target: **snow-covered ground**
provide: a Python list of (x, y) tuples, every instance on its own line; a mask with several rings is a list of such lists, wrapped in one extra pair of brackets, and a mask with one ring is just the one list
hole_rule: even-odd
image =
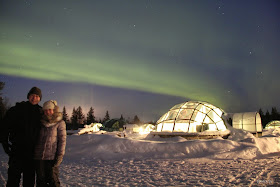
[[(129, 134), (127, 132), (125, 137), (121, 134), (100, 132), (92, 134), (76, 135), (67, 136), (67, 145), (65, 158), (60, 168), (60, 177), (62, 186), (280, 186), (280, 130), (274, 130), (264, 131), (263, 136), (258, 139), (251, 134), (240, 130), (231, 129), (231, 135), (228, 139), (196, 140), (188, 140), (179, 137), (173, 138), (162, 138), (149, 135)], [(8, 159), (1, 147), (0, 152), (0, 186), (4, 186), (7, 178), (7, 163)]]

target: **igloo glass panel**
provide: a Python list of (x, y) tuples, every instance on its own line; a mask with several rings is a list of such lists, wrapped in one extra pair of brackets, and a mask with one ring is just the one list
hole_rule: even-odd
[(223, 112), (221, 109), (218, 108), (214, 108), (216, 109), (212, 109), (220, 116), (222, 116)]
[(203, 105), (199, 104), (195, 109), (199, 111), (201, 111), (203, 107)]
[(202, 123), (196, 122), (192, 122), (194, 123), (190, 123), (189, 130), (188, 132), (192, 133), (197, 132), (201, 132), (202, 125), (200, 124)]
[[(212, 109), (203, 105), (201, 105), (196, 109), (205, 114), (206, 114)], [(199, 109), (198, 110), (198, 108), (199, 108)]]
[(220, 120), (222, 121), (216, 122), (216, 127), (217, 125), (218, 130), (226, 130), (227, 129), (223, 121), (224, 120)]
[(157, 122), (158, 123), (165, 121), (169, 115), (169, 112), (165, 113)]
[(215, 108), (217, 107), (215, 107), (211, 104), (204, 102), (203, 101), (203, 105), (206, 107), (211, 109)]
[(211, 118), (214, 122), (222, 120), (221, 119), (221, 118), (217, 113), (212, 110), (206, 115)]
[(183, 106), (181, 105), (184, 105), (184, 103), (179, 103), (181, 104), (178, 104), (171, 108), (170, 110), (179, 109)]
[(176, 122), (174, 128), (174, 132), (187, 132), (188, 131), (189, 123), (185, 122), (179, 122), (181, 123)]
[(207, 116), (206, 116), (203, 122), (203, 123), (208, 124), (214, 123), (214, 121), (210, 118)]
[(192, 109), (196, 108), (196, 107), (198, 103), (191, 102), (188, 102), (184, 103), (185, 104), (181, 107), (184, 108)]
[(201, 124), (203, 121), (205, 117), (205, 114), (202, 113), (198, 111), (194, 111), (193, 115), (191, 120), (195, 122), (197, 122)]
[(162, 128), (163, 124), (161, 123), (157, 125), (157, 129), (156, 130), (157, 132), (161, 132), (162, 130)]
[(179, 119), (191, 119), (192, 113), (193, 113), (193, 109), (181, 109), (179, 112), (179, 114), (177, 118), (177, 119), (181, 120)]
[(169, 112), (169, 116), (168, 119), (175, 119), (177, 117), (179, 110), (180, 109), (175, 109), (177, 110), (173, 110)]
[(168, 122), (164, 122), (163, 125), (162, 131), (167, 132), (172, 132), (173, 131), (174, 123), (175, 122), (170, 122), (172, 121)]
[(174, 111), (169, 111), (167, 114), (165, 121), (166, 120), (171, 120), (175, 118), (174, 116), (173, 118), (174, 114), (175, 116)]
[(209, 123), (211, 124), (207, 124), (207, 130), (210, 131), (217, 131), (218, 129), (217, 130), (217, 125), (214, 123)]

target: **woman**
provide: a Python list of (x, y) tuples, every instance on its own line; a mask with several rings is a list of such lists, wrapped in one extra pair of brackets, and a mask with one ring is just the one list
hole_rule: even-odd
[(43, 104), (43, 108), (44, 114), (41, 121), (41, 128), (38, 141), (35, 147), (35, 152), (34, 156), (36, 168), (36, 174), (37, 178), (36, 182), (37, 186), (60, 186), (58, 166), (62, 163), (63, 157), (65, 153), (66, 139), (66, 125), (62, 118), (62, 114), (59, 110), (56, 100), (49, 100)]

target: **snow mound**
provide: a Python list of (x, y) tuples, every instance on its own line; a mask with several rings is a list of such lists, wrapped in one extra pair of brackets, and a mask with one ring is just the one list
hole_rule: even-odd
[(111, 133), (101, 132), (94, 134), (89, 134), (78, 136), (76, 135), (68, 136), (66, 151), (66, 158), (71, 160), (80, 159), (122, 160), (141, 159), (171, 159), (194, 158), (223, 159), (251, 159), (261, 157), (270, 156), (271, 154), (280, 153), (280, 138), (275, 130), (267, 132), (266, 136), (258, 138), (254, 137), (252, 134), (242, 130), (236, 129), (231, 129), (231, 135), (228, 140), (220, 138), (208, 140), (187, 140), (181, 137), (163, 138), (156, 136), (133, 134), (128, 134), (125, 136), (121, 136), (115, 132)]

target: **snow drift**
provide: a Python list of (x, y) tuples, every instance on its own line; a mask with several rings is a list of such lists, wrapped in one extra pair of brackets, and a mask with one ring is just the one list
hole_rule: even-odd
[(75, 160), (76, 159), (92, 159), (111, 160), (144, 159), (170, 159), (193, 158), (200, 158), (204, 157), (210, 159), (246, 159), (261, 158), (280, 152), (280, 136), (276, 136), (280, 134), (279, 129), (267, 131), (265, 131), (262, 137), (258, 138), (254, 137), (251, 133), (238, 129), (231, 129), (231, 136), (227, 139), (217, 138), (219, 139), (203, 140), (187, 140), (181, 137), (165, 138), (161, 138), (156, 136), (133, 134), (126, 134), (125, 137), (115, 133), (100, 132), (93, 134), (88, 134), (79, 136), (77, 135), (68, 136), (66, 151), (66, 155), (67, 159)]

